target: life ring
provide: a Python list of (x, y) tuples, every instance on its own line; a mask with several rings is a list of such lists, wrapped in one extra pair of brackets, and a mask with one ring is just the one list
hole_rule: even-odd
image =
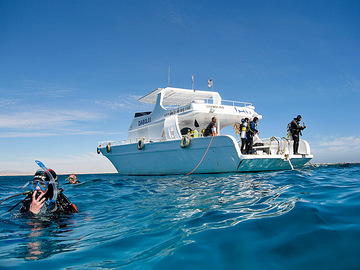
[(98, 146), (97, 148), (97, 154), (100, 154), (101, 152)]
[(145, 142), (143, 141), (145, 141), (143, 137), (142, 139), (138, 141), (137, 146), (138, 150), (142, 150), (144, 148), (145, 144)]
[(185, 148), (189, 146), (190, 142), (190, 141), (189, 137), (185, 136), (181, 139), (181, 140), (180, 144), (181, 148)]
[(233, 127), (234, 131), (235, 129), (235, 134), (240, 134), (240, 125), (237, 123), (235, 123)]
[(107, 152), (110, 153), (111, 149), (111, 143), (109, 142), (106, 147)]

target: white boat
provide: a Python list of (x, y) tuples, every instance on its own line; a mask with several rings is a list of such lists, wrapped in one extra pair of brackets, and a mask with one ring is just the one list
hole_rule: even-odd
[[(243, 118), (263, 117), (255, 112), (255, 108), (251, 103), (222, 100), (218, 92), (210, 91), (203, 91), (168, 87), (158, 89), (139, 99), (139, 102), (153, 104), (155, 105), (152, 111), (137, 112), (130, 126), (127, 139), (122, 141), (104, 141), (99, 143), (97, 151), (108, 158), (120, 174), (131, 175), (155, 175), (205, 173), (250, 172), (285, 170), (302, 167), (313, 158), (310, 152), (309, 142), (300, 139), (299, 152), (298, 156), (293, 154), (293, 143), (292, 139), (273, 137), (266, 139), (255, 138), (254, 143), (255, 154), (242, 154), (240, 150), (241, 144), (239, 135), (234, 132), (234, 136), (228, 135), (221, 135), (221, 130), (229, 126), (233, 126), (241, 122)], [(217, 136), (203, 137), (201, 131), (206, 128), (214, 115), (217, 119)]]

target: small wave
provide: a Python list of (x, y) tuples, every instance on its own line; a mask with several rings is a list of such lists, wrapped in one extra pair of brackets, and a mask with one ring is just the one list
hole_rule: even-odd
[[(60, 219), (34, 223), (17, 215), (15, 210), (10, 214), (1, 214), (0, 245), (0, 267), (15, 265), (20, 268), (26, 268), (28, 260), (37, 268), (51, 261), (55, 268), (85, 269), (89, 268), (162, 269), (180, 269), (186, 264), (200, 266), (196, 269), (262, 269), (270, 265), (277, 269), (296, 269), (311, 268), (311, 262), (316, 264), (327, 256), (320, 250), (326, 250), (334, 258), (341, 253), (342, 261), (329, 260), (340, 269), (352, 269), (360, 263), (353, 251), (360, 249), (358, 241), (360, 221), (357, 214), (360, 210), (360, 166), (329, 166), (307, 167), (302, 170), (264, 173), (147, 177), (127, 177), (115, 174), (99, 175), (81, 175), (82, 186), (64, 186), (64, 192), (81, 212)], [(10, 194), (25, 181), (21, 178), (0, 178), (5, 184), (1, 185), (2, 194)], [(3, 203), (0, 207), (4, 212), (17, 203), (17, 198)], [(335, 248), (338, 242), (342, 249)], [(331, 268), (331, 262), (324, 264)], [(334, 249), (327, 249), (332, 244)]]

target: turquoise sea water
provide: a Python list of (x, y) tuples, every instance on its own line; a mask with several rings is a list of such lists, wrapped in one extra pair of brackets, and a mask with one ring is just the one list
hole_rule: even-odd
[[(178, 269), (360, 269), (360, 165), (350, 164), (313, 167), (307, 167), (301, 170), (265, 173), (143, 177), (108, 174), (78, 175), (81, 185), (62, 185), (64, 192), (79, 209), (79, 213), (63, 216), (57, 220), (30, 219), (19, 215), (16, 210), (6, 213), (21, 197), (10, 199), (0, 205), (0, 269)], [(0, 200), (22, 191), (19, 187), (32, 178), (31, 176), (0, 177)], [(64, 184), (66, 176), (60, 176), (60, 181)]]

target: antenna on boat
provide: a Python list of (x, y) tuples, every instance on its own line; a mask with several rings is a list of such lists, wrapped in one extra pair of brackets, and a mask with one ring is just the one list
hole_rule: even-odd
[(208, 87), (212, 89), (210, 90), (213, 91), (213, 79), (209, 79), (208, 82)]
[(194, 86), (194, 75), (191, 75), (192, 79), (192, 89), (195, 93)]
[(170, 66), (169, 64), (168, 71), (168, 87), (170, 87)]

